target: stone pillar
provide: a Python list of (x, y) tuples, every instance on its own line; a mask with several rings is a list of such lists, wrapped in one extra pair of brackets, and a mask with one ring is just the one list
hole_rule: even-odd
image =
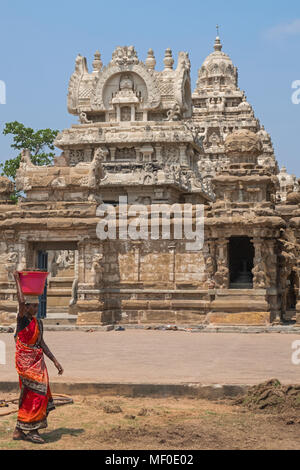
[(297, 295), (296, 312), (296, 324), (299, 325), (300, 323), (300, 261), (297, 261), (297, 266), (296, 270), (298, 279), (297, 278), (298, 284)]
[(85, 148), (84, 155), (84, 162), (90, 162), (92, 161), (92, 157), (93, 151), (91, 148), (87, 148), (86, 150)]
[(110, 153), (111, 161), (115, 161), (115, 157), (116, 149), (115, 147), (109, 147)]
[(121, 112), (120, 107), (121, 106), (117, 105), (116, 110), (116, 121), (119, 122), (121, 121)]
[(266, 289), (266, 268), (265, 263), (263, 259), (262, 249), (264, 241), (261, 237), (257, 237), (252, 240), (255, 250), (255, 254), (253, 262), (254, 266), (252, 271), (253, 275), (253, 289)]
[(176, 244), (174, 243), (172, 243), (168, 245), (168, 247), (170, 255), (169, 274), (169, 280), (175, 287), (176, 279)]
[(205, 285), (207, 289), (214, 289), (215, 285), (214, 277), (216, 270), (216, 245), (215, 241), (209, 240), (211, 241), (208, 241), (206, 246), (204, 246), (205, 266), (206, 281)]
[(135, 147), (136, 157), (136, 161), (138, 162), (142, 161), (142, 157), (143, 159), (141, 152), (141, 148), (139, 147)]
[(188, 167), (188, 164), (186, 152), (186, 144), (181, 144), (179, 145), (180, 159), (180, 166), (187, 167)]
[(270, 322), (280, 323), (281, 319), (281, 299), (280, 286), (278, 285), (277, 272), (277, 262), (276, 243), (276, 239), (269, 239), (263, 240), (262, 249), (262, 256), (264, 261), (266, 277), (267, 299), (269, 306), (271, 314)]
[(5, 325), (15, 324), (18, 307), (16, 291), (16, 287), (13, 275), (14, 271), (26, 269), (26, 249), (28, 245), (26, 238), (18, 238), (14, 230), (7, 230), (1, 233), (2, 239), (0, 242), (0, 317), (0, 324)]
[(99, 240), (91, 240), (88, 238), (84, 238), (78, 242), (78, 299), (76, 305), (73, 309), (78, 314), (77, 324), (92, 325), (103, 323), (103, 304), (100, 293), (100, 275), (102, 251)]
[(74, 257), (74, 274), (75, 278), (78, 278), (79, 270), (79, 255), (78, 250), (75, 250)]
[(85, 239), (83, 239), (78, 242), (78, 281), (83, 284), (85, 283)]
[(161, 145), (156, 145), (155, 150), (156, 148), (156, 158), (157, 162), (161, 163), (163, 162), (162, 153), (162, 149)]
[(135, 106), (133, 103), (131, 106), (131, 121), (135, 121)]
[(220, 238), (216, 240), (216, 250), (217, 266), (217, 270), (215, 274), (214, 279), (216, 286), (216, 288), (221, 289), (229, 289), (229, 282), (228, 255), (228, 246), (229, 240), (225, 238)]
[(135, 266), (136, 274), (135, 273), (136, 280), (137, 282), (141, 282), (141, 241), (133, 241), (132, 243), (134, 251)]

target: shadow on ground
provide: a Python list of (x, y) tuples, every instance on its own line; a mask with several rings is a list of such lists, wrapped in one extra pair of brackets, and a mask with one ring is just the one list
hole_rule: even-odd
[(73, 437), (76, 437), (81, 434), (85, 432), (84, 429), (61, 428), (60, 428), (57, 429), (52, 431), (47, 433), (47, 432), (42, 434), (43, 439), (45, 439), (46, 443), (50, 443), (58, 441), (65, 435), (69, 435)]

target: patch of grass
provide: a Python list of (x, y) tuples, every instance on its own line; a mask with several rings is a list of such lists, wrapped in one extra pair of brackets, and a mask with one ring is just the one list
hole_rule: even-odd
[(300, 406), (300, 394), (298, 394), (295, 399), (295, 406)]
[(206, 415), (217, 416), (218, 414), (217, 413), (212, 411), (206, 410), (205, 413)]
[(0, 448), (5, 449), (18, 449), (19, 447), (19, 441), (15, 441), (11, 440), (9, 441), (4, 441), (0, 442)]
[(281, 386), (281, 382), (280, 384), (279, 380), (275, 379), (277, 380), (274, 380), (273, 384), (274, 388), (277, 388)]
[[(282, 423), (275, 412), (266, 419), (264, 415), (227, 402), (219, 404), (205, 400), (160, 398), (154, 399), (148, 397), (128, 398), (124, 397), (118, 401), (111, 396), (74, 397), (75, 405), (60, 407), (50, 414), (48, 420), (49, 428), (41, 431), (41, 435), (45, 438), (46, 444), (40, 446), (24, 441), (11, 441), (16, 419), (15, 415), (9, 416), (5, 421), (0, 419), (0, 449), (50, 449), (65, 450), (120, 449), (220, 449), (247, 448), (251, 449), (280, 447), (298, 449), (300, 440), (296, 431), (282, 434)], [(106, 414), (101, 407), (105, 403), (122, 405), (123, 413), (113, 414)], [(142, 409), (150, 410), (147, 415), (138, 416), (138, 412)], [(124, 418), (127, 415), (136, 415), (135, 419)], [(282, 435), (282, 440), (273, 439)], [(297, 397), (300, 404), (300, 392)]]

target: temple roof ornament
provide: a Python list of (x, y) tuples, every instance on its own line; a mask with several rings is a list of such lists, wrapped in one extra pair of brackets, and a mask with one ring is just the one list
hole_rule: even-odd
[(215, 40), (215, 42), (214, 47), (215, 51), (221, 51), (222, 49), (222, 45), (220, 39), (220, 38), (218, 35)]
[(165, 69), (173, 69), (174, 61), (173, 57), (172, 56), (172, 50), (169, 48), (167, 48), (165, 52), (165, 53), (164, 61)]
[(94, 56), (94, 60), (92, 66), (93, 64), (93, 71), (95, 72), (99, 72), (102, 68), (103, 64), (101, 60), (101, 55), (99, 51), (96, 51), (95, 55)]
[[(147, 113), (153, 111), (157, 112), (156, 120), (164, 120), (167, 116), (167, 112), (173, 109), (176, 104), (180, 107), (179, 113), (183, 118), (191, 117), (192, 109), (190, 75), (190, 62), (187, 52), (179, 52), (177, 68), (173, 69), (174, 61), (171, 49), (165, 49), (164, 68), (161, 72), (155, 70), (156, 61), (153, 50), (149, 49), (145, 62), (140, 61), (134, 46), (117, 46), (112, 55), (112, 59), (104, 68), (99, 51), (95, 53), (92, 73), (88, 72), (86, 59), (79, 55), (76, 60), (75, 70), (69, 82), (68, 109), (71, 114), (81, 116), (85, 113), (85, 123), (94, 122), (118, 122), (125, 119), (130, 115), (130, 121), (140, 120), (147, 121), (148, 117)], [(131, 92), (120, 89), (120, 78), (127, 74), (132, 82)], [(130, 113), (119, 107), (135, 105)], [(129, 98), (126, 104), (125, 94)], [(118, 101), (122, 94), (122, 100)]]
[(237, 68), (233, 64), (231, 58), (226, 53), (222, 52), (222, 43), (218, 35), (215, 40), (214, 50), (204, 61), (202, 66), (198, 72), (198, 79), (195, 92), (198, 92), (202, 89), (215, 87), (215, 88), (220, 86), (233, 89), (237, 89), (238, 85), (238, 79)]
[(154, 54), (154, 51), (150, 48), (148, 51), (147, 59), (146, 59), (145, 63), (148, 69), (153, 70), (155, 69), (156, 61)]
[(257, 134), (260, 136), (263, 141), (269, 141), (271, 140), (270, 136), (267, 131), (266, 131), (264, 126), (262, 125), (260, 129)]
[(239, 110), (242, 112), (250, 112), (252, 111), (252, 107), (248, 101), (247, 102), (246, 96), (244, 96), (241, 103), (239, 105)]
[[(286, 201), (288, 198), (288, 194), (291, 193), (299, 193), (299, 188), (300, 190), (299, 183), (295, 175), (292, 175), (286, 172), (288, 171), (284, 165), (277, 176), (279, 183), (280, 188), (277, 194), (282, 202)], [(291, 196), (290, 201), (291, 203), (293, 200), (293, 196)]]
[(139, 61), (134, 46), (118, 46), (115, 50), (112, 55), (112, 63), (114, 63), (121, 66), (128, 66), (133, 64), (137, 64)]

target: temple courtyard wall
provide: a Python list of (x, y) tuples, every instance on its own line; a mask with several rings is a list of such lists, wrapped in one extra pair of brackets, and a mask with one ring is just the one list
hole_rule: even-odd
[[(14, 270), (37, 268), (39, 252), (58, 253), (68, 253), (72, 261), (56, 259), (56, 276), (50, 275), (48, 282), (48, 300), (47, 311), (77, 315), (77, 325), (87, 325), (125, 323), (199, 324), (204, 323), (227, 324), (263, 325), (283, 320), (280, 302), (282, 294), (275, 278), (274, 285), (257, 283), (251, 286), (230, 286), (229, 279), (221, 276), (219, 285), (213, 280), (223, 256), (228, 257), (228, 248), (231, 236), (226, 237), (226, 231), (222, 229), (223, 238), (214, 239), (206, 232), (203, 249), (189, 252), (186, 248), (186, 241), (178, 240), (99, 240), (96, 236), (96, 218), (56, 218), (50, 219), (48, 211), (36, 218), (36, 225), (31, 225), (26, 231), (26, 219), (12, 217), (18, 215), (15, 207), (6, 223), (11, 228), (1, 233), (5, 235), (0, 244), (2, 262), (0, 266), (0, 324), (9, 325), (15, 321), (17, 306), (16, 292), (12, 274)], [(258, 253), (262, 243), (276, 251), (273, 239), (261, 239), (250, 237)], [(239, 229), (235, 233), (239, 235), (251, 232)], [(52, 260), (51, 272), (55, 271)], [(215, 250), (214, 259), (210, 256)]]

